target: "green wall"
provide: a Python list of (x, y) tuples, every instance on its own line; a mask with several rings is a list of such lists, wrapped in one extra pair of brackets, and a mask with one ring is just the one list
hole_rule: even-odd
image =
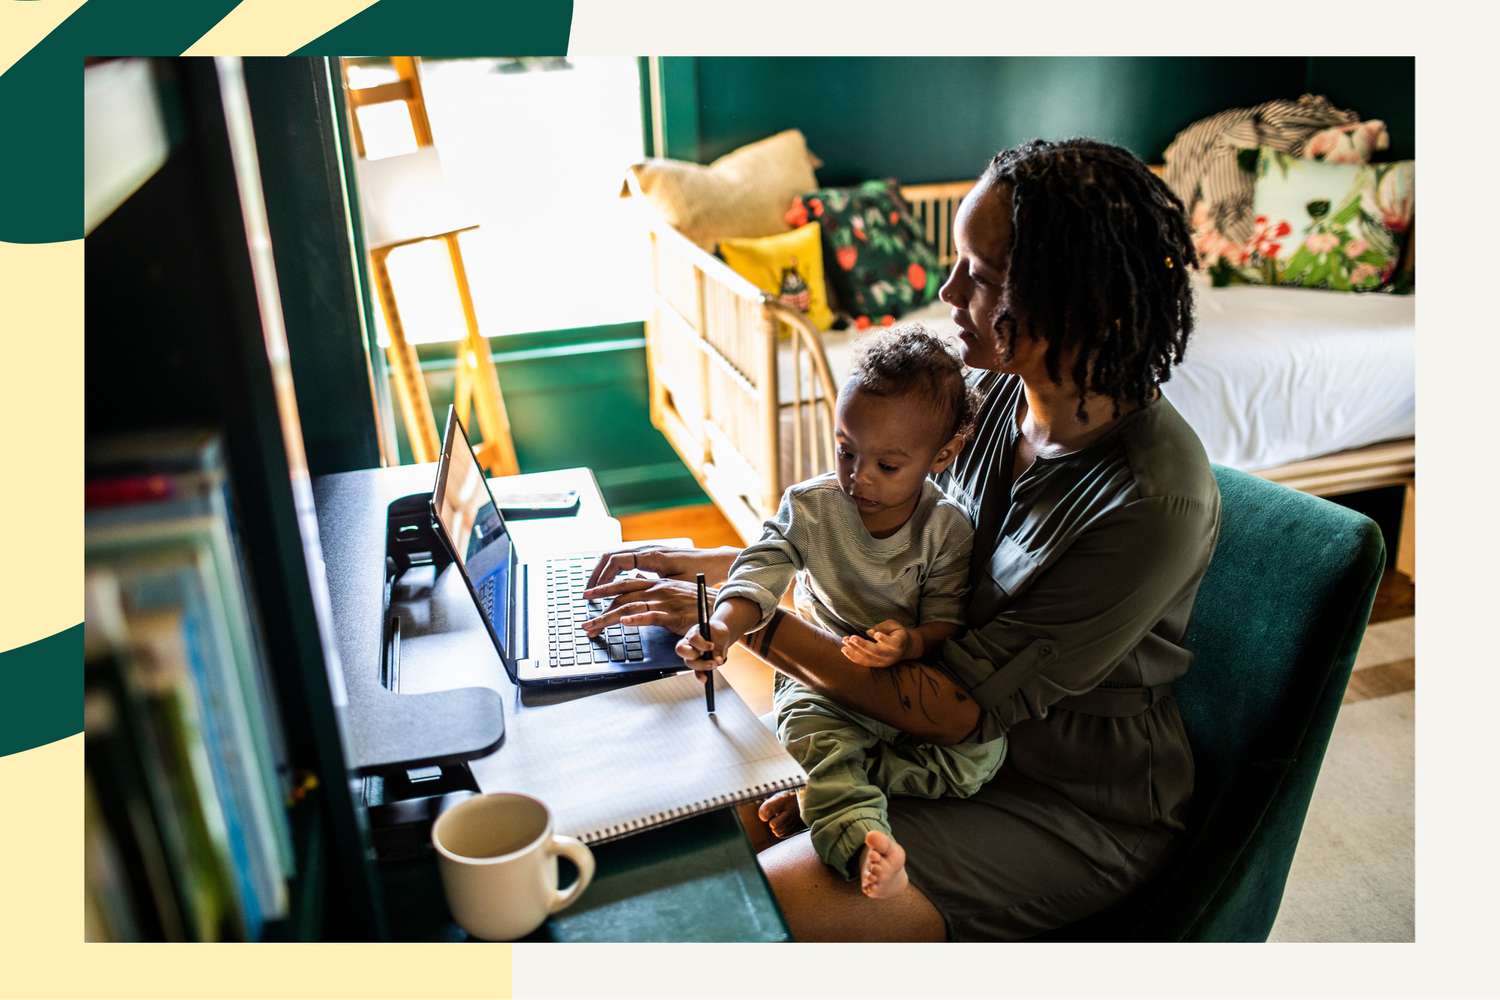
[(1117, 143), (1156, 163), (1178, 130), (1213, 112), (1326, 87), (1329, 98), (1368, 117), (1384, 117), (1393, 130), (1393, 152), (1410, 151), (1414, 118), (1414, 60), (1405, 57), (1358, 59), (1286, 57), (1122, 57), (884, 58), (733, 57), (692, 59), (698, 108), (696, 159), (706, 162), (752, 140), (790, 126), (800, 128), (823, 163), (818, 180), (836, 185), (876, 176), (894, 176), (908, 182), (947, 180), (977, 175), (996, 150), (1030, 138), (1088, 135)]
[(1415, 60), (1411, 57), (1314, 57), (1307, 60), (1306, 90), (1323, 94), (1336, 105), (1357, 110), (1363, 119), (1381, 119), (1387, 123), (1392, 145), (1376, 158), (1390, 160), (1415, 158)]
[[(592, 467), (611, 512), (618, 514), (708, 501), (666, 440), (649, 424), (644, 329), (637, 323), (494, 338), (490, 339), (521, 469), (527, 472), (578, 466)], [(454, 349), (451, 345), (424, 345), (418, 353), (436, 415), (443, 420), (453, 399)], [(398, 420), (398, 439), (404, 461), (411, 460), (403, 422)]]

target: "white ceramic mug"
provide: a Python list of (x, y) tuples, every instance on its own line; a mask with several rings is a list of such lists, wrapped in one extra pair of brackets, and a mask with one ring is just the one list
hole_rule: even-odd
[[(516, 939), (531, 933), (550, 916), (575, 902), (591, 882), (596, 864), (588, 847), (573, 837), (554, 835), (551, 813), (541, 801), (522, 793), (491, 793), (470, 798), (443, 812), (433, 825), (432, 836), (448, 905), (456, 922), (473, 937), (495, 941)], [(578, 868), (578, 878), (568, 890), (559, 892), (557, 855), (568, 857)]]

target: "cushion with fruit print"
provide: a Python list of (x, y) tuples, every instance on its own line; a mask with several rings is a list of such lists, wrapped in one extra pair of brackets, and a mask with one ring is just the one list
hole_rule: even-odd
[(1237, 282), (1301, 286), (1345, 291), (1404, 290), (1397, 280), (1397, 269), (1414, 216), (1414, 161), (1368, 164), (1335, 164), (1302, 159), (1263, 147), (1259, 155), (1255, 196), (1255, 230), (1250, 242), (1221, 254), (1210, 270), (1216, 285)]
[(853, 187), (824, 188), (795, 197), (785, 217), (789, 225), (800, 226), (814, 220), (821, 224), (826, 279), (841, 310), (849, 315), (857, 328), (892, 323), (898, 317), (933, 300), (943, 280), (936, 252), (924, 237), (894, 180), (872, 180)]

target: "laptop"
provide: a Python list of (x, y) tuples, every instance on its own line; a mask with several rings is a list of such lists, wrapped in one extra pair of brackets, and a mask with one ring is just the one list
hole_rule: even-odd
[(600, 552), (573, 553), (530, 562), (517, 548), (454, 409), (450, 407), (430, 507), (434, 529), (462, 575), (511, 681), (522, 686), (592, 682), (639, 674), (662, 675), (685, 669), (674, 648), (679, 638), (663, 627), (613, 625), (592, 640), (581, 630), (581, 623), (605, 611), (608, 600), (586, 601), (580, 596)]

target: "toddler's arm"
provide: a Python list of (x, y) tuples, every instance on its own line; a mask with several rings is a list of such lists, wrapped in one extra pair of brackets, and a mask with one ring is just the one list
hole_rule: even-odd
[(764, 522), (762, 538), (743, 549), (730, 568), (728, 578), (718, 591), (717, 601), (720, 605), (732, 598), (758, 607), (759, 617), (749, 628), (766, 623), (797, 572), (804, 567), (803, 548), (806, 540), (801, 505), (792, 487), (786, 491), (776, 514)]

